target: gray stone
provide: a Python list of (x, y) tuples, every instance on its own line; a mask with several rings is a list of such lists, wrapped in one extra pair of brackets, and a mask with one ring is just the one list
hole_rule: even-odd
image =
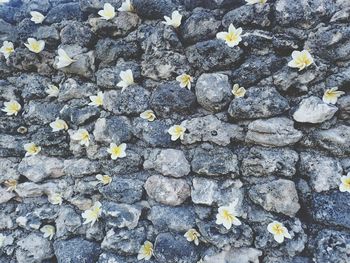
[(144, 242), (146, 238), (145, 228), (144, 226), (129, 230), (125, 229), (110, 229), (107, 233), (101, 245), (102, 249), (110, 251), (123, 255), (133, 255), (138, 253), (140, 245)]
[(229, 47), (221, 40), (215, 39), (217, 40), (212, 40), (201, 42), (187, 48), (186, 51), (186, 55), (188, 60), (192, 66), (201, 71), (208, 71), (226, 69), (231, 68), (239, 63), (240, 59), (244, 52), (238, 47), (233, 48)]
[(163, 19), (163, 16), (168, 15), (166, 16), (171, 16), (172, 11), (176, 10), (177, 6), (170, 0), (150, 0), (146, 1), (140, 0), (133, 0), (133, 5), (138, 15), (144, 18), (153, 19)]
[(175, 206), (182, 204), (190, 195), (190, 187), (184, 179), (178, 179), (168, 178), (158, 175), (151, 175), (147, 180), (144, 187), (149, 197), (156, 200), (158, 202), (166, 205)]
[(6, 203), (10, 200), (16, 196), (13, 192), (8, 192), (6, 188), (0, 187), (0, 204)]
[(195, 43), (201, 41), (207, 40), (214, 37), (219, 30), (220, 25), (221, 25), (220, 21), (216, 20), (215, 16), (210, 12), (204, 9), (195, 9), (191, 16), (186, 19), (181, 27), (181, 34), (184, 39), (187, 43)]
[(105, 252), (101, 254), (97, 263), (124, 263), (129, 262), (127, 257), (117, 255), (113, 253), (107, 253)]
[(29, 262), (27, 263), (41, 262), (47, 259), (50, 259), (53, 255), (53, 250), (49, 240), (42, 237), (36, 234), (32, 233), (23, 238), (17, 241), (18, 248), (16, 251), (16, 258), (19, 263), (24, 263)]
[(114, 113), (118, 115), (122, 114), (125, 115), (134, 115), (138, 114), (138, 115), (148, 109), (149, 102), (150, 92), (140, 86), (133, 85), (123, 91), (123, 92), (114, 90), (105, 92), (104, 95), (104, 103), (103, 107), (109, 111)]
[(215, 205), (220, 206), (234, 205), (238, 217), (239, 216), (243, 215), (243, 204), (244, 192), (242, 188), (242, 183), (239, 181), (234, 181), (229, 179), (225, 180), (216, 180), (204, 178), (200, 178), (194, 177), (192, 183), (191, 194), (191, 198), (193, 203), (211, 206)]
[(166, 206), (153, 206), (150, 211), (147, 217), (158, 230), (161, 231), (173, 230), (177, 232), (185, 232), (190, 229), (195, 227), (195, 218), (196, 218), (193, 207), (187, 206), (172, 207)]
[(27, 157), (22, 160), (18, 167), (19, 172), (30, 180), (34, 182), (39, 182), (49, 177), (53, 178), (57, 178), (62, 176), (65, 174), (63, 169), (64, 167), (63, 162), (61, 159), (43, 156), (39, 154), (33, 156)]
[(109, 185), (99, 187), (99, 192), (107, 199), (116, 202), (131, 204), (141, 200), (143, 192), (143, 188), (144, 181), (132, 178), (123, 178), (119, 177), (112, 177), (112, 181)]
[(184, 263), (193, 263), (197, 262), (199, 258), (199, 254), (197, 249), (193, 243), (189, 243), (184, 236), (176, 234), (172, 234), (168, 232), (162, 233), (158, 235), (155, 241), (154, 250), (154, 255), (158, 262), (163, 263), (173, 262)]
[(19, 179), (20, 175), (20, 174), (18, 171), (18, 164), (19, 160), (15, 158), (0, 158), (0, 183), (2, 183), (7, 180), (11, 179), (15, 180)]
[(112, 202), (102, 202), (103, 213), (106, 220), (107, 225), (112, 227), (123, 228), (125, 227), (129, 229), (134, 229), (138, 224), (139, 219), (141, 214), (141, 208), (142, 207), (125, 204), (119, 204)]
[(288, 101), (278, 93), (274, 87), (252, 87), (248, 89), (244, 98), (236, 98), (231, 101), (228, 111), (231, 116), (235, 119), (248, 119), (265, 118), (275, 116), (281, 114), (289, 109)]
[(82, 13), (79, 6), (79, 3), (75, 2), (71, 3), (65, 3), (53, 6), (47, 15), (45, 21), (47, 23), (59, 23), (63, 21), (64, 20), (72, 20), (76, 19), (77, 20), (81, 20), (82, 18)]
[(26, 109), (25, 110), (24, 116), (25, 120), (34, 124), (35, 123), (46, 124), (55, 120), (58, 115), (61, 108), (61, 105), (54, 103), (48, 102), (30, 101)]
[(74, 99), (78, 99), (85, 98), (92, 95), (96, 95), (96, 90), (97, 88), (95, 84), (89, 83), (81, 83), (72, 78), (68, 78), (62, 85), (60, 85), (58, 100), (59, 101), (65, 102)]
[(339, 226), (346, 228), (349, 228), (350, 223), (350, 219), (347, 215), (350, 213), (350, 209), (348, 205), (348, 201), (350, 194), (346, 192), (343, 193), (338, 190), (335, 190), (327, 194), (323, 193), (313, 193), (311, 200), (311, 212), (314, 220), (322, 224), (328, 225)]
[(248, 193), (250, 198), (253, 202), (262, 206), (265, 210), (284, 214), (289, 216), (293, 216), (297, 213), (300, 208), (298, 201), (298, 195), (293, 181), (280, 179), (273, 181), (269, 182), (255, 185), (251, 187)]
[(65, 45), (73, 45), (75, 44), (83, 47), (87, 47), (91, 45), (93, 43), (94, 39), (94, 35), (90, 28), (86, 25), (83, 23), (76, 21), (72, 21), (66, 25), (60, 32), (61, 43)]
[(194, 152), (193, 158), (191, 162), (192, 171), (198, 174), (203, 175), (213, 176), (224, 175), (230, 175), (233, 177), (239, 173), (238, 163), (237, 156), (231, 152), (228, 148), (220, 147), (214, 147), (206, 149), (199, 147)]
[(337, 159), (330, 157), (322, 155), (318, 152), (301, 152), (300, 154), (299, 171), (302, 176), (309, 179), (309, 183), (314, 191), (318, 192), (327, 191), (333, 189), (338, 188), (340, 183), (340, 179), (343, 174), (343, 170), (341, 164)]
[(75, 238), (67, 240), (59, 240), (54, 242), (54, 246), (56, 258), (58, 263), (76, 262), (95, 263), (98, 259), (100, 251), (100, 247), (97, 243), (88, 241), (81, 238)]
[[(68, 237), (74, 235), (78, 233), (78, 229), (82, 226), (82, 220), (81, 215), (80, 215), (71, 207), (62, 207), (59, 211), (57, 218), (55, 221), (56, 227), (56, 237), (59, 238), (64, 237)], [(68, 256), (70, 255), (65, 255)]]
[(314, 257), (315, 257), (316, 262), (330, 262), (345, 263), (350, 261), (350, 257), (347, 251), (347, 247), (350, 241), (350, 233), (346, 232), (337, 231), (332, 229), (322, 229), (316, 237), (314, 241), (315, 253)]
[(202, 74), (198, 79), (195, 88), (198, 103), (207, 110), (214, 112), (218, 112), (226, 108), (229, 103), (231, 94), (231, 86), (226, 75), (222, 74), (214, 73), (208, 74)]
[(348, 155), (350, 152), (350, 127), (345, 125), (337, 125), (336, 127), (326, 130), (316, 130), (311, 134), (311, 138), (314, 143), (321, 148), (330, 152), (335, 155), (340, 156)]
[(99, 163), (94, 161), (90, 161), (89, 159), (67, 159), (65, 160), (64, 161), (64, 166), (63, 170), (64, 174), (72, 176), (78, 178), (85, 177), (83, 176), (95, 174), (99, 172), (100, 167)]
[(186, 115), (192, 112), (196, 104), (196, 100), (195, 96), (192, 92), (185, 88), (181, 88), (178, 83), (167, 83), (161, 85), (153, 91), (150, 102), (150, 107), (156, 112), (156, 116), (167, 117), (174, 113), (184, 114)]
[(80, 126), (90, 122), (96, 119), (100, 116), (100, 109), (96, 107), (93, 106), (81, 107), (81, 105), (77, 106), (70, 105), (66, 105), (61, 109), (60, 113), (61, 115), (61, 119), (68, 120), (69, 120), (68, 123), (72, 123), (74, 125)]
[(189, 174), (190, 170), (190, 165), (186, 158), (184, 153), (180, 150), (170, 149), (165, 149), (163, 150), (153, 150), (145, 161), (143, 165), (144, 169), (154, 169), (159, 172), (165, 175), (176, 177), (181, 177)]
[(301, 132), (293, 128), (293, 121), (287, 118), (283, 117), (276, 117), (268, 119), (262, 119), (256, 120), (252, 122), (248, 125), (248, 131), (246, 137), (246, 142), (259, 144), (264, 146), (268, 146), (279, 147), (288, 145), (293, 144), (299, 141), (302, 137), (302, 132)]
[(243, 247), (241, 248), (231, 248), (230, 250), (226, 251), (225, 250), (219, 253), (209, 256), (205, 256), (203, 262), (204, 263), (220, 262), (233, 263), (260, 263), (259, 258), (262, 254), (262, 251), (251, 247)]
[(187, 72), (191, 70), (186, 56), (177, 52), (169, 51), (160, 51), (150, 54), (143, 54), (141, 63), (142, 71), (142, 76), (152, 79), (156, 81), (165, 80), (172, 80), (182, 73)]
[(95, 127), (93, 133), (96, 141), (107, 144), (112, 143), (116, 143), (118, 146), (120, 143), (124, 143), (130, 140), (132, 136), (131, 126), (130, 122), (126, 117), (122, 116), (113, 116), (108, 118), (102, 118), (98, 119), (95, 123)]
[(270, 12), (270, 4), (257, 4), (255, 5), (244, 5), (232, 10), (225, 14), (224, 18), (222, 23), (225, 28), (228, 28), (231, 23), (237, 27), (241, 26), (248, 27), (256, 26), (261, 27), (268, 27), (271, 23), (269, 18)]
[(102, 157), (103, 159), (104, 160), (100, 160), (102, 167), (101, 169), (102, 173), (111, 175), (116, 174), (124, 174), (133, 173), (139, 171), (142, 166), (142, 159), (140, 155), (131, 150), (126, 149), (126, 157), (118, 159), (119, 160), (114, 160), (108, 159), (111, 157), (110, 156), (107, 152), (106, 148), (104, 148), (104, 153), (102, 154), (107, 154), (106, 157)]
[(243, 128), (237, 125), (224, 122), (219, 119), (213, 115), (206, 115), (208, 116), (194, 118), (182, 121), (181, 125), (186, 128), (186, 132), (182, 141), (183, 144), (192, 144), (198, 142), (211, 142), (219, 145), (224, 146), (228, 145), (231, 141), (240, 141), (244, 139)]
[(116, 0), (112, 2), (111, 2), (107, 0), (79, 0), (80, 8), (83, 12), (95, 13), (99, 10), (103, 9), (104, 3), (111, 3), (111, 5), (115, 7), (115, 9), (119, 8), (119, 7), (123, 1), (121, 0)]
[(295, 121), (303, 123), (321, 123), (332, 118), (336, 112), (337, 112), (338, 108), (332, 105), (324, 103), (320, 98), (313, 96), (312, 96), (302, 100), (293, 114), (293, 117)]
[(142, 139), (146, 143), (154, 147), (170, 147), (173, 143), (167, 131), (173, 125), (172, 121), (168, 120), (157, 120), (157, 119), (152, 122), (138, 118), (133, 124), (134, 131), (137, 138)]
[(350, 96), (342, 96), (342, 97), (338, 99), (339, 111), (339, 117), (340, 119), (349, 120), (350, 118)]
[(296, 164), (299, 158), (298, 153), (292, 150), (285, 148), (274, 148), (252, 147), (249, 152), (248, 156), (243, 159), (241, 169), (243, 175), (246, 176), (277, 176), (292, 177), (296, 172)]

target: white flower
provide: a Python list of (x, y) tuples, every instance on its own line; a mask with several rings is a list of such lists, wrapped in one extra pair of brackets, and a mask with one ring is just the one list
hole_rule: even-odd
[(27, 157), (28, 156), (33, 156), (37, 154), (41, 151), (41, 147), (36, 145), (35, 143), (31, 142), (32, 143), (28, 143), (24, 144), (24, 148), (26, 152), (25, 156)]
[(184, 235), (185, 238), (186, 236), (187, 241), (191, 242), (193, 241), (197, 246), (199, 245), (199, 241), (198, 237), (200, 237), (200, 234), (194, 229), (189, 229)]
[(182, 74), (180, 75), (175, 79), (180, 83), (180, 87), (184, 88), (187, 87), (190, 91), (191, 87), (191, 82), (193, 82), (193, 78), (190, 75), (186, 74)]
[(57, 193), (52, 193), (48, 195), (48, 200), (51, 204), (58, 205), (62, 205), (63, 199), (61, 194)]
[(11, 192), (15, 190), (16, 190), (18, 184), (17, 180), (13, 179), (9, 179), (5, 181), (4, 180), (4, 184), (7, 188), (6, 191)]
[(231, 205), (229, 206), (222, 206), (218, 208), (218, 213), (216, 216), (216, 224), (221, 224), (227, 229), (229, 229), (234, 225), (238, 226), (242, 224), (241, 223), (239, 219), (235, 216), (235, 210), (233, 206)]
[(58, 49), (58, 61), (56, 65), (57, 69), (63, 68), (68, 66), (73, 63), (77, 61), (73, 59), (63, 50), (64, 49), (60, 49), (62, 48)]
[(0, 4), (10, 3), (9, 2), (10, 0), (0, 0)]
[(62, 130), (68, 130), (68, 126), (66, 122), (65, 121), (60, 119), (57, 117), (55, 121), (50, 123), (51, 124), (49, 124), (52, 129), (52, 132), (56, 132)]
[(71, 137), (73, 140), (78, 141), (79, 141), (80, 145), (83, 145), (87, 147), (89, 146), (90, 136), (87, 130), (85, 129), (80, 129), (74, 133)]
[(107, 149), (107, 152), (111, 154), (111, 159), (114, 160), (119, 159), (117, 158), (122, 158), (126, 157), (126, 152), (125, 152), (127, 145), (124, 143), (123, 143), (118, 146), (114, 143), (111, 143), (109, 149)]
[(338, 87), (333, 87), (329, 89), (327, 89), (324, 93), (323, 98), (322, 98), (325, 103), (333, 104), (337, 104), (336, 103), (339, 97), (345, 94), (346, 93), (342, 91), (338, 91)]
[(168, 130), (168, 132), (171, 136), (171, 140), (174, 141), (175, 141), (180, 138), (182, 140), (183, 140), (184, 134), (186, 130), (186, 128), (180, 125), (175, 125), (171, 126)]
[(236, 98), (240, 98), (245, 96), (246, 90), (244, 87), (239, 87), (239, 85), (238, 84), (234, 84), (233, 86), (232, 93), (235, 97)]
[(167, 16), (164, 16), (165, 22), (162, 22), (167, 25), (172, 26), (175, 28), (178, 28), (181, 24), (182, 16), (177, 10), (172, 12), (172, 16), (171, 18)]
[(155, 112), (154, 114), (153, 110), (147, 110), (142, 113), (140, 115), (141, 118), (147, 120), (151, 122), (155, 120), (156, 119)]
[(49, 240), (51, 240), (55, 234), (55, 227), (51, 225), (45, 225), (39, 230), (43, 233), (44, 238), (49, 238)]
[(59, 92), (59, 88), (57, 86), (50, 84), (52, 85), (48, 85), (48, 89), (45, 90), (45, 91), (48, 95), (48, 97), (58, 97)]
[(5, 242), (6, 236), (0, 233), (0, 248), (4, 246)]
[(129, 69), (125, 71), (121, 71), (119, 77), (120, 75), (121, 80), (117, 85), (118, 87), (122, 87), (122, 91), (126, 88), (134, 83), (133, 73), (132, 73), (131, 69)]
[(349, 172), (346, 176), (342, 176), (341, 179), (341, 184), (339, 186), (339, 190), (342, 192), (349, 192), (350, 194), (350, 174)]
[(238, 45), (241, 42), (242, 38), (241, 39), (242, 28), (237, 28), (237, 29), (232, 25), (234, 24), (230, 24), (228, 31), (229, 32), (221, 32), (217, 33), (216, 37), (219, 39), (224, 40), (229, 47), (233, 47)]
[(45, 17), (44, 15), (39, 12), (35, 11), (31, 11), (30, 13), (31, 17), (31, 21), (32, 21), (36, 24), (40, 24), (44, 21)]
[(247, 6), (248, 5), (259, 4), (257, 3), (261, 4), (264, 4), (268, 1), (266, 0), (244, 0), (247, 2)]
[(4, 41), (3, 44), (4, 45), (0, 48), (0, 52), (4, 55), (6, 59), (10, 57), (9, 56), (14, 52), (14, 47), (13, 43), (8, 41)]
[(11, 100), (8, 102), (4, 102), (4, 106), (5, 106), (2, 110), (4, 113), (5, 111), (7, 115), (14, 115), (16, 116), (21, 109), (21, 105), (15, 100)]
[(98, 92), (97, 96), (89, 96), (89, 97), (91, 101), (89, 104), (89, 105), (94, 106), (102, 106), (103, 104), (104, 99), (104, 95), (103, 92)]
[(118, 8), (118, 11), (123, 12), (123, 11), (126, 12), (133, 12), (134, 10), (133, 6), (132, 5), (130, 0), (125, 0), (122, 4), (120, 8)]
[(26, 43), (24, 44), (30, 51), (35, 53), (39, 53), (43, 50), (45, 46), (45, 42), (42, 40), (37, 40), (33, 38), (27, 38), (28, 44)]
[(140, 260), (150, 260), (153, 254), (153, 244), (151, 242), (147, 241), (145, 241), (143, 245), (141, 247), (138, 253), (137, 259)]
[(115, 8), (109, 3), (105, 3), (104, 6), (103, 10), (101, 10), (97, 13), (103, 18), (101, 19), (109, 20), (114, 18), (116, 13), (115, 12)]
[(86, 224), (91, 223), (91, 225), (92, 227), (97, 220), (98, 222), (98, 220), (102, 213), (101, 204), (101, 203), (97, 201), (91, 208), (87, 210), (82, 213), (82, 216), (85, 220), (83, 224)]
[(286, 227), (282, 226), (284, 225), (276, 221), (274, 221), (268, 225), (267, 230), (274, 235), (274, 239), (279, 243), (282, 243), (284, 240), (284, 238), (288, 238), (290, 239), (291, 237)]
[(302, 50), (304, 51), (293, 51), (292, 54), (292, 59), (288, 64), (289, 67), (295, 68), (299, 68), (299, 72), (300, 71), (309, 66), (314, 62), (312, 57), (310, 53), (306, 50)]
[(107, 185), (111, 183), (112, 181), (112, 177), (111, 177), (108, 175), (104, 175), (98, 174), (97, 176), (96, 174), (96, 178), (99, 182), (100, 183), (104, 184), (102, 185)]

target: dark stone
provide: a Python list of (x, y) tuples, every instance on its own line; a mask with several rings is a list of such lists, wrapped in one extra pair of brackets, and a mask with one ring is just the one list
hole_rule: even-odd
[(60, 33), (61, 43), (67, 45), (72, 44), (76, 44), (83, 47), (89, 47), (94, 41), (94, 35), (90, 28), (82, 23), (77, 21), (73, 21), (69, 23), (63, 28), (62, 29)]
[(52, 8), (47, 15), (45, 21), (47, 23), (58, 23), (63, 21), (64, 20), (81, 20), (82, 18), (82, 13), (80, 9), (79, 3), (75, 2), (71, 3), (66, 3), (57, 5)]
[(153, 19), (163, 19), (163, 16), (168, 15), (166, 16), (171, 16), (172, 11), (176, 10), (177, 6), (170, 0), (133, 0), (133, 2), (132, 3), (138, 15), (144, 18)]

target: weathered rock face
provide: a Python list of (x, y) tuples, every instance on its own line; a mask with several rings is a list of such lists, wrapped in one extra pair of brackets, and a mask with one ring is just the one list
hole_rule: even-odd
[(338, 109), (337, 107), (324, 103), (320, 98), (313, 96), (310, 97), (305, 99), (301, 101), (293, 115), (294, 120), (298, 122), (305, 123), (321, 123), (332, 118)]
[[(166, 263), (349, 263), (350, 224), (349, 189), (346, 177), (350, 172), (350, 0), (270, 0), (264, 1), (242, 0), (0, 0), (0, 263), (132, 263), (139, 262)], [(241, 223), (228, 229), (218, 219), (223, 206), (230, 206)], [(280, 244), (267, 229), (272, 221), (281, 222), (291, 235)], [(314, 61), (302, 69), (290, 67), (293, 57), (301, 50), (308, 50)], [(45, 41), (45, 48), (37, 54), (26, 46), (30, 38)], [(152, 258), (139, 259), (146, 240), (153, 244)], [(337, 87), (339, 97), (331, 103), (324, 102), (325, 91)], [(31, 11), (43, 13), (43, 23), (35, 23)], [(35, 154), (24, 145), (31, 143), (40, 146), (40, 152)], [(195, 229), (198, 233), (198, 242), (187, 237)], [(76, 136), (85, 129), (89, 134), (83, 134), (82, 141)], [(237, 29), (236, 34), (226, 34), (233, 26)], [(91, 209), (100, 203), (101, 211)], [(242, 90), (232, 90), (236, 83)], [(20, 108), (10, 100), (19, 102)]]

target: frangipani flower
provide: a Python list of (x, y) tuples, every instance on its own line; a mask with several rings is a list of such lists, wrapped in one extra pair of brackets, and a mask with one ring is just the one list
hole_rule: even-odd
[(45, 46), (45, 42), (42, 40), (37, 40), (33, 38), (27, 38), (28, 44), (26, 43), (24, 44), (30, 51), (35, 53), (39, 53), (43, 50)]
[(187, 87), (190, 91), (191, 87), (191, 82), (193, 82), (193, 78), (190, 75), (186, 74), (182, 74), (180, 75), (175, 79), (180, 83), (180, 87), (184, 88)]
[(89, 105), (94, 106), (101, 106), (103, 105), (104, 97), (104, 93), (102, 92), (98, 92), (97, 96), (89, 96), (89, 97), (91, 101), (89, 104)]
[(48, 200), (51, 204), (58, 205), (62, 205), (63, 199), (61, 194), (59, 193), (53, 193), (48, 195)]
[(299, 72), (300, 71), (309, 66), (314, 62), (312, 57), (310, 53), (306, 50), (302, 50), (304, 51), (293, 51), (292, 54), (292, 59), (288, 64), (289, 67), (295, 68), (299, 68)]
[(5, 111), (8, 116), (13, 115), (17, 116), (18, 113), (21, 109), (21, 105), (15, 100), (11, 100), (8, 102), (4, 102), (4, 106), (5, 106), (2, 110), (4, 113)]
[(200, 234), (194, 229), (189, 229), (184, 235), (185, 238), (186, 236), (187, 241), (191, 242), (193, 241), (195, 245), (199, 246), (199, 241), (198, 237), (200, 237)]
[(329, 89), (327, 89), (324, 93), (323, 98), (322, 98), (325, 103), (333, 104), (337, 104), (336, 103), (339, 97), (345, 94), (346, 93), (342, 91), (338, 91), (338, 87), (333, 87)]
[(51, 225), (45, 225), (39, 230), (43, 233), (44, 238), (49, 238), (49, 240), (51, 240), (55, 234), (55, 227)]
[(83, 145), (87, 147), (89, 146), (90, 137), (89, 132), (85, 129), (80, 129), (74, 133), (71, 137), (73, 140), (78, 141), (79, 141), (80, 145)]
[(115, 8), (109, 3), (105, 3), (104, 6), (103, 10), (101, 10), (97, 13), (103, 18), (101, 19), (109, 20), (114, 18), (116, 13), (115, 12)]
[(0, 233), (0, 248), (3, 247), (5, 242), (6, 236)]
[(155, 112), (154, 114), (153, 110), (147, 110), (142, 113), (140, 115), (141, 118), (147, 120), (151, 122), (155, 120), (156, 119)]
[(132, 73), (131, 69), (129, 69), (125, 71), (121, 71), (119, 77), (120, 75), (121, 80), (117, 85), (118, 87), (122, 87), (122, 91), (126, 88), (134, 83), (133, 73)]
[(245, 0), (248, 6), (249, 5), (258, 4), (259, 3), (260, 4), (264, 4), (268, 1), (266, 0)]
[(125, 0), (122, 4), (120, 8), (118, 8), (118, 11), (123, 12), (123, 11), (126, 12), (134, 12), (134, 7), (132, 5), (130, 0)]
[(77, 61), (73, 59), (63, 50), (64, 49), (60, 49), (62, 48), (58, 49), (58, 61), (56, 65), (57, 69), (63, 68), (68, 66), (73, 63)]
[(31, 21), (32, 21), (36, 24), (40, 24), (44, 21), (45, 17), (44, 15), (39, 12), (35, 11), (31, 11), (30, 13), (31, 17)]
[(236, 98), (240, 98), (245, 96), (246, 90), (244, 87), (239, 87), (239, 85), (238, 84), (234, 84), (233, 86), (232, 93), (235, 97)]
[(175, 125), (171, 126), (168, 130), (168, 132), (171, 136), (171, 140), (174, 141), (175, 141), (180, 138), (182, 141), (183, 139), (183, 137), (186, 130), (186, 128), (180, 125)]
[(145, 241), (143, 245), (141, 246), (139, 251), (138, 254), (137, 259), (140, 260), (150, 260), (153, 254), (153, 244), (149, 241)]
[(111, 183), (112, 181), (112, 177), (111, 177), (108, 175), (104, 175), (98, 174), (97, 176), (96, 174), (96, 179), (101, 183), (104, 185), (107, 185)]
[(349, 172), (346, 176), (342, 176), (341, 179), (341, 184), (339, 186), (339, 190), (342, 192), (349, 192), (350, 194), (350, 174)]
[(222, 206), (218, 208), (218, 213), (216, 216), (216, 224), (221, 224), (227, 229), (229, 229), (234, 225), (238, 226), (241, 225), (241, 221), (235, 216), (235, 210), (233, 206), (231, 205), (229, 206)]
[(290, 239), (291, 237), (286, 227), (284, 227), (282, 223), (275, 221), (274, 221), (268, 225), (267, 230), (274, 235), (274, 238), (276, 242), (281, 243), (284, 241), (284, 238), (288, 238)]
[(237, 29), (232, 25), (234, 24), (230, 24), (228, 31), (229, 32), (221, 32), (217, 33), (216, 37), (219, 39), (224, 40), (229, 47), (233, 47), (238, 45), (242, 39), (240, 35), (241, 35), (242, 31), (242, 28), (237, 28)]
[(85, 220), (83, 224), (86, 224), (91, 223), (91, 225), (92, 227), (97, 220), (98, 222), (98, 220), (102, 213), (101, 203), (97, 201), (94, 204), (91, 208), (87, 210), (82, 213), (82, 216)]
[(111, 159), (114, 160), (119, 159), (117, 158), (122, 158), (126, 157), (126, 151), (125, 153), (126, 147), (126, 145), (127, 144), (123, 143), (118, 146), (114, 143), (111, 143), (109, 149), (107, 149), (107, 152), (111, 154)]
[(48, 85), (48, 89), (45, 90), (45, 91), (48, 95), (48, 97), (58, 97), (59, 92), (59, 88), (57, 86), (53, 85)]
[(167, 16), (164, 16), (165, 21), (163, 23), (167, 25), (172, 26), (175, 28), (178, 28), (181, 24), (182, 16), (177, 10), (172, 12), (172, 16), (171, 18)]
[(49, 124), (52, 129), (52, 132), (56, 132), (62, 130), (68, 130), (68, 126), (66, 122), (63, 120), (59, 119), (59, 117), (57, 117), (55, 121), (50, 123), (51, 124)]
[(10, 57), (9, 56), (14, 52), (14, 46), (12, 42), (8, 41), (4, 41), (2, 47), (0, 48), (0, 52), (3, 53), (3, 54), (6, 59)]
[(31, 142), (32, 143), (28, 143), (24, 144), (24, 148), (26, 151), (25, 157), (29, 156), (33, 156), (37, 154), (41, 151), (41, 147), (36, 145), (35, 143)]
[(4, 184), (7, 188), (7, 190), (5, 191), (12, 192), (15, 190), (16, 190), (18, 184), (17, 180), (13, 179), (9, 179), (5, 181)]

